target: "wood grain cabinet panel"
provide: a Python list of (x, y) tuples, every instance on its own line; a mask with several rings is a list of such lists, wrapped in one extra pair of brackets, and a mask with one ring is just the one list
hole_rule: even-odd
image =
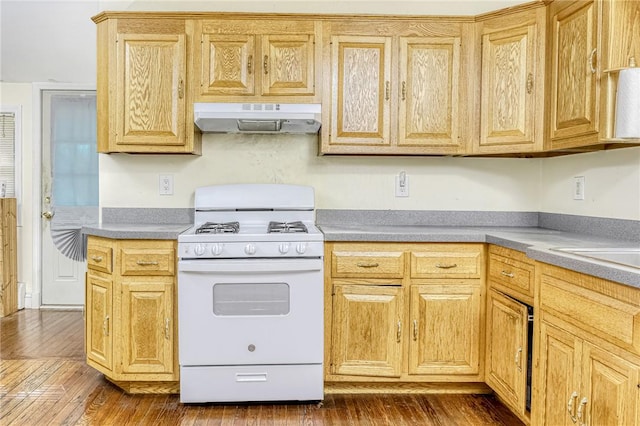
[(495, 290), (490, 290), (487, 297), (486, 364), (486, 381), (507, 404), (521, 416), (525, 416), (526, 406), (526, 392), (528, 341), (528, 311), (526, 306)]
[(93, 273), (87, 274), (86, 297), (86, 311), (85, 342), (87, 362), (101, 371), (105, 373), (110, 372), (113, 368), (113, 283), (110, 276), (103, 276)]
[(334, 318), (336, 326), (333, 332), (331, 371), (335, 374), (369, 376), (400, 377), (402, 362), (402, 322), (404, 309), (403, 290), (400, 286), (390, 286), (335, 285), (333, 297)]
[[(479, 382), (483, 381), (484, 355), (482, 348), (484, 341), (484, 248), (482, 244), (376, 243), (348, 242), (329, 243), (325, 243), (325, 346), (325, 363), (331, 367), (326, 371), (326, 380), (338, 382), (442, 382)], [(433, 265), (437, 263), (444, 265), (452, 261), (460, 263), (460, 270), (452, 273), (448, 267), (444, 273)]]
[(563, 5), (554, 3), (550, 6), (552, 15), (551, 24), (551, 119), (550, 128), (551, 148), (563, 148), (585, 144), (585, 140), (596, 139), (599, 129), (600, 88), (599, 83), (600, 74), (599, 55), (599, 1), (588, 1), (572, 2), (570, 6), (556, 12), (555, 8)]
[(255, 73), (255, 36), (242, 34), (234, 35), (202, 34), (202, 68), (200, 86), (201, 95), (255, 95), (254, 77)]
[(409, 374), (430, 374), (434, 375), (447, 374), (470, 375), (479, 373), (480, 365), (480, 347), (481, 289), (479, 283), (471, 281), (462, 283), (411, 285), (411, 312), (409, 362)]
[[(177, 393), (179, 371), (177, 362), (176, 291), (175, 265), (177, 261), (175, 250), (176, 240), (119, 240), (88, 236), (87, 252), (104, 258), (100, 261), (89, 262), (86, 286), (86, 347), (87, 363), (102, 372), (111, 381), (129, 393)], [(115, 253), (112, 273), (105, 273), (104, 259), (109, 258), (111, 253)]]
[(93, 18), (98, 25), (97, 96), (97, 143), (99, 152), (200, 154), (201, 133), (194, 131), (191, 80), (191, 70), (188, 65), (191, 46), (191, 22), (185, 19), (173, 18), (144, 19), (139, 17), (111, 17), (101, 14)]
[(197, 22), (196, 38), (200, 39), (201, 50), (195, 54), (194, 65), (200, 76), (200, 89), (196, 95), (196, 100), (202, 102), (261, 102), (268, 103), (291, 102), (317, 102), (316, 74), (316, 46), (315, 23), (310, 21), (263, 20), (259, 21), (226, 19), (224, 20), (202, 20)]
[(539, 328), (537, 359), (534, 380), (534, 395), (532, 411), (532, 424), (547, 425), (575, 424), (630, 425), (640, 424), (639, 409), (640, 352), (635, 344), (637, 334), (638, 314), (640, 307), (640, 289), (623, 285), (545, 264), (540, 264), (537, 276), (540, 301), (537, 317)]
[(173, 319), (172, 296), (173, 284), (172, 279), (128, 279), (122, 282), (122, 322), (125, 326), (122, 331), (121, 350), (123, 364), (122, 368), (124, 373), (172, 373), (174, 365), (173, 355)]
[(390, 145), (391, 47), (391, 37), (331, 36), (331, 79), (334, 95), (331, 100), (331, 121), (330, 144), (365, 145)]
[(444, 38), (412, 37), (400, 37), (400, 70), (399, 87), (400, 95), (398, 125), (398, 145), (421, 146), (458, 146), (460, 137), (458, 128), (459, 104), (460, 49), (461, 41), (459, 37)]

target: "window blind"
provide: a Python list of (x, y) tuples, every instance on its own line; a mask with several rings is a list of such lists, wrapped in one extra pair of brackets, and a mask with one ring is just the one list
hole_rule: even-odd
[(0, 112), (0, 196), (9, 197), (16, 197), (15, 168), (16, 170), (15, 159), (15, 114), (7, 112)]

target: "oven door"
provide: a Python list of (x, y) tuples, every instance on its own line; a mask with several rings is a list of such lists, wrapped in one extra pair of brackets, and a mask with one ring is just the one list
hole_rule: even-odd
[(321, 258), (308, 259), (275, 259), (181, 260), (178, 264), (178, 294), (179, 358), (181, 366), (275, 364), (305, 364), (322, 363), (323, 356), (323, 263)]

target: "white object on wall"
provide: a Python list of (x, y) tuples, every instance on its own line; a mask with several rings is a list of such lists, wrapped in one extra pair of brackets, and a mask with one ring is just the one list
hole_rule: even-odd
[(621, 70), (619, 76), (616, 100), (615, 135), (616, 138), (640, 138), (640, 68), (634, 67)]

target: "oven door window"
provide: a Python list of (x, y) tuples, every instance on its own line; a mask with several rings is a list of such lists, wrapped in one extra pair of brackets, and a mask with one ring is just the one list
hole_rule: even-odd
[(289, 314), (290, 310), (290, 289), (288, 284), (284, 283), (216, 283), (213, 287), (213, 313), (217, 316), (280, 316)]

